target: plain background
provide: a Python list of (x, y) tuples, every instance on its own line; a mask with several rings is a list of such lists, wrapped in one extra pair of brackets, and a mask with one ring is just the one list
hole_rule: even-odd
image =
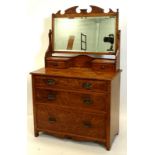
[[(7, 154), (5, 155), (15, 154), (17, 155), (26, 154), (27, 132), (26, 122), (27, 114), (27, 88), (29, 81), (29, 72), (32, 70), (42, 66), (44, 53), (41, 49), (46, 49), (47, 39), (43, 41), (40, 37), (41, 34), (48, 34), (40, 31), (49, 31), (42, 24), (44, 24), (43, 19), (49, 19), (49, 13), (54, 12), (50, 9), (54, 6), (55, 10), (60, 9), (61, 0), (53, 1), (55, 0), (7, 0), (3, 1), (1, 0), (0, 3), (0, 71), (1, 74), (0, 79), (1, 100), (0, 117), (1, 126), (0, 131), (1, 141), (1, 154)], [(89, 2), (91, 4), (96, 3), (100, 6), (104, 8), (108, 5), (108, 7), (114, 4), (119, 6), (124, 5), (125, 8), (123, 12), (128, 14), (128, 36), (127, 34), (128, 42), (127, 46), (128, 60), (128, 67), (127, 71), (128, 87), (127, 86), (128, 94), (128, 154), (135, 155), (139, 154), (143, 155), (150, 154), (155, 154), (154, 144), (155, 132), (155, 109), (154, 88), (155, 84), (154, 79), (155, 79), (154, 68), (155, 64), (154, 43), (155, 30), (154, 15), (154, 1), (148, 0), (140, 1), (142, 0), (131, 0), (128, 2), (125, 0), (104, 0), (100, 1), (94, 0), (84, 1), (80, 4)], [(72, 5), (77, 5), (79, 2), (72, 0), (65, 0), (63, 4), (64, 7), (69, 7), (68, 2)], [(37, 7), (36, 2), (45, 8), (33, 14), (33, 9)], [(31, 13), (29, 10), (29, 6), (31, 6), (34, 5), (31, 10)], [(33, 26), (37, 21), (38, 18), (38, 22), (37, 27)], [(122, 62), (121, 66), (126, 63), (126, 59)], [(35, 36), (30, 34), (34, 32)], [(45, 28), (37, 28), (41, 26)], [(47, 7), (46, 1), (49, 5)], [(36, 51), (36, 46), (38, 47)]]

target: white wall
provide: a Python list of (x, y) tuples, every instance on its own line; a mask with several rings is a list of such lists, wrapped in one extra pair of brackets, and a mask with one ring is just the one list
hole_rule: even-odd
[(29, 52), (29, 59), (27, 65), (27, 70), (29, 71), (27, 74), (27, 91), (28, 113), (31, 114), (32, 112), (31, 85), (31, 78), (29, 74), (29, 72), (35, 70), (44, 66), (44, 55), (48, 45), (48, 31), (51, 27), (51, 14), (56, 12), (61, 9), (63, 10), (72, 6), (79, 5), (80, 7), (81, 8), (85, 8), (89, 6), (87, 5), (95, 5), (104, 8), (110, 8), (114, 9), (119, 8), (120, 14), (120, 20), (119, 27), (121, 30), (121, 67), (123, 70), (122, 74), (121, 87), (121, 100), (122, 106), (126, 106), (126, 96), (127, 98), (126, 91), (126, 60), (127, 62), (126, 55), (127, 55), (126, 42), (127, 35), (126, 31), (127, 25), (126, 20), (127, 16), (126, 12), (127, 6), (126, 8), (126, 3), (124, 0), (120, 0), (119, 2), (115, 0), (81, 0), (59, 0), (55, 1), (45, 0), (27, 0), (27, 18), (28, 16), (27, 32), (29, 40), (26, 44), (27, 48), (27, 52)]

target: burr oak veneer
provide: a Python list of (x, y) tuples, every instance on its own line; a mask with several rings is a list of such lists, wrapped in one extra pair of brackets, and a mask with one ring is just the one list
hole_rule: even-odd
[[(35, 137), (39, 136), (39, 131), (63, 138), (71, 138), (75, 140), (97, 142), (103, 144), (107, 150), (110, 150), (113, 141), (115, 137), (119, 132), (119, 113), (120, 91), (120, 74), (121, 72), (119, 68), (119, 46), (120, 32), (116, 32), (116, 39), (115, 54), (114, 52), (115, 59), (97, 58), (89, 55), (89, 51), (83, 54), (79, 53), (74, 56), (53, 56), (54, 50), (51, 36), (53, 34), (51, 30), (49, 33), (49, 46), (45, 55), (45, 67), (31, 73), (32, 77), (33, 99), (34, 128)], [(103, 16), (107, 14), (100, 11), (102, 9), (91, 5), (92, 9), (92, 13), (87, 14), (84, 10), (78, 15), (74, 12), (75, 7), (68, 9), (62, 18), (72, 16), (90, 16), (101, 15)], [(119, 14), (111, 11), (106, 15), (112, 15)], [(57, 17), (62, 16), (58, 13), (52, 16)], [(73, 50), (68, 53), (73, 53)], [(67, 54), (65, 50), (64, 55)]]

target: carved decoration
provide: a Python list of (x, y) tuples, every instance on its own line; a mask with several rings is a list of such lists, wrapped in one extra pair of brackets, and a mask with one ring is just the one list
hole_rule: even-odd
[(76, 10), (78, 7), (79, 6), (75, 6), (70, 8), (69, 7), (66, 11), (65, 9), (65, 14), (71, 14), (74, 13), (72, 14), (77, 13)]
[[(60, 9), (57, 13), (53, 14), (52, 15), (52, 31), (50, 30), (49, 33), (49, 45), (45, 55), (45, 58), (53, 56), (52, 55), (52, 53), (56, 53), (71, 54), (81, 54), (81, 52), (76, 52), (76, 53), (71, 51), (69, 52), (63, 51), (55, 52), (54, 49), (54, 36), (52, 32), (53, 30), (54, 33), (54, 18), (63, 18), (68, 17), (66, 18), (83, 17), (89, 17), (106, 16), (116, 16), (116, 33), (115, 37), (116, 43), (115, 48), (118, 49), (118, 40), (119, 42), (118, 33), (118, 24), (119, 12), (117, 8), (117, 11), (114, 11), (110, 8), (108, 12), (105, 12), (104, 9), (97, 6), (90, 5), (91, 10), (89, 13), (87, 9), (80, 9), (80, 11), (78, 14), (77, 10), (79, 6), (74, 6), (69, 8), (64, 11), (64, 14), (61, 13), (61, 11)], [(93, 54), (98, 55), (96, 54), (102, 55), (100, 54), (109, 55), (116, 55), (116, 53), (110, 52), (103, 53), (99, 53), (91, 51), (89, 52), (84, 53), (87, 54)]]
[(101, 8), (96, 6), (90, 5), (90, 6), (92, 9), (91, 13), (104, 13), (104, 9)]
[(50, 57), (52, 53), (52, 30), (50, 28), (48, 35), (49, 41), (49, 45), (46, 52), (45, 57)]
[(90, 62), (95, 58), (85, 55), (78, 55), (80, 56), (72, 57), (70, 61), (71, 61), (71, 65), (74, 67), (90, 67)]
[(93, 14), (99, 13), (108, 14), (117, 14), (118, 12), (118, 8), (116, 12), (111, 9), (108, 10), (110, 11), (106, 13), (103, 11), (105, 10), (101, 8), (96, 6), (90, 5), (91, 9), (91, 12), (87, 12), (87, 9), (80, 9), (80, 13), (76, 13), (78, 12), (76, 11), (78, 7), (79, 6), (76, 6), (66, 9), (64, 14), (61, 14), (61, 10), (60, 10), (55, 14), (53, 15), (58, 16), (63, 16), (73, 14), (81, 15), (86, 14), (90, 15)]

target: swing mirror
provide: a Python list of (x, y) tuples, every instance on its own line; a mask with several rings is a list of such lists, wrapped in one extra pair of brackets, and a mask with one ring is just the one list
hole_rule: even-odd
[(108, 53), (114, 54), (117, 49), (117, 32), (118, 30), (117, 13), (110, 10), (110, 12), (106, 13), (103, 12), (103, 9), (97, 7), (97, 10), (95, 12), (93, 11), (96, 7), (92, 6), (92, 13), (87, 13), (87, 10), (81, 10), (81, 13), (76, 13), (76, 8), (74, 7), (69, 9), (65, 11), (65, 14), (60, 14), (60, 12), (56, 13), (58, 14), (53, 14), (53, 25), (52, 23), (53, 29), (53, 40), (52, 38), (53, 51), (56, 52), (65, 53), (63, 52), (70, 53), (86, 53), (84, 54), (91, 53), (103, 53), (101, 54)]

